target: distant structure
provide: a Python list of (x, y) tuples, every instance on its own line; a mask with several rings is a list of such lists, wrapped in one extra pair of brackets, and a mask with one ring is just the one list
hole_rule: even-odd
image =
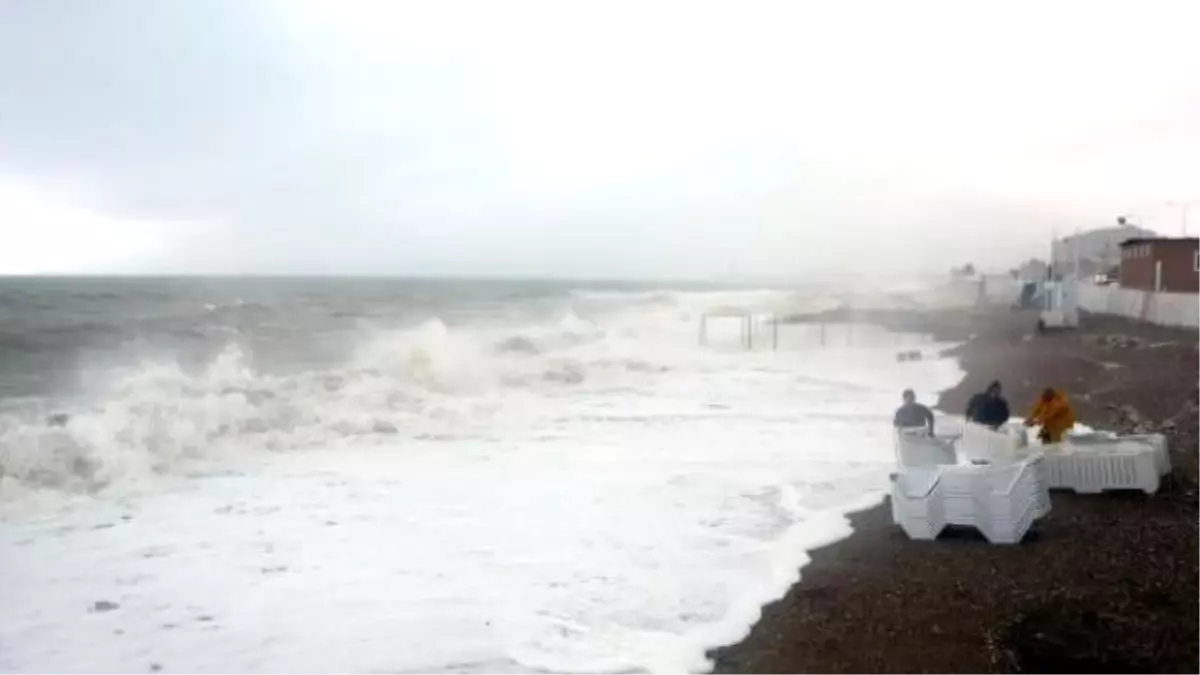
[(1017, 268), (1017, 278), (1023, 282), (1038, 282), (1046, 279), (1049, 271), (1049, 265), (1044, 261), (1037, 259), (1030, 259)]
[[(740, 326), (740, 335), (739, 342), (744, 348), (749, 350), (754, 349), (754, 340), (758, 320), (762, 318), (750, 310), (734, 308), (721, 308), (703, 313), (700, 318), (699, 329), (699, 345), (707, 346), (709, 339), (709, 324), (712, 319), (738, 319)], [(765, 319), (771, 328), (771, 350), (778, 350), (779, 334), (779, 318), (774, 314), (768, 314)], [(824, 337), (822, 337), (822, 346), (824, 346)]]
[(1121, 287), (1143, 291), (1158, 291), (1174, 293), (1200, 293), (1200, 238), (1181, 238), (1141, 237), (1125, 240), (1120, 246), (1121, 252), (1119, 282)]
[(1147, 239), (1157, 237), (1156, 233), (1150, 230), (1128, 224), (1122, 217), (1116, 227), (1097, 229), (1083, 232), (1056, 240), (1052, 243), (1051, 262), (1053, 276), (1060, 278), (1089, 278), (1110, 273), (1118, 268), (1122, 262), (1121, 243), (1127, 240), (1141, 238)]

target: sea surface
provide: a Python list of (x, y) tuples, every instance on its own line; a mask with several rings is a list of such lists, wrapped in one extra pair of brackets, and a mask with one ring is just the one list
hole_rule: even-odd
[[(894, 460), (889, 421), (904, 387), (927, 399), (961, 375), (953, 360), (896, 361), (897, 348), (937, 351), (926, 339), (862, 326), (771, 326), (770, 317), (828, 306), (814, 291), (548, 282), (351, 279), (0, 279), (0, 281), (0, 672), (673, 672), (706, 670), (705, 649), (741, 639), (766, 604), (796, 580), (810, 549), (849, 534), (845, 512), (879, 501)], [(701, 316), (733, 309), (750, 314), (754, 344), (747, 348), (739, 318), (711, 318), (701, 344)]]

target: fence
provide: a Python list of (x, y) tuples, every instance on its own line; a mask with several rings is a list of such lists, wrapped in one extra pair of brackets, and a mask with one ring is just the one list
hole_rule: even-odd
[(754, 349), (754, 339), (763, 324), (769, 326), (771, 348), (777, 351), (779, 342), (779, 319), (773, 314), (758, 316), (748, 311), (741, 311), (727, 310), (725, 311), (705, 313), (701, 315), (699, 325), (699, 343), (704, 346), (709, 344), (710, 336), (710, 321), (714, 319), (735, 319), (739, 326), (739, 344), (746, 349)]
[(701, 315), (699, 326), (699, 345), (720, 348), (788, 350), (818, 348), (917, 348), (932, 344), (932, 337), (922, 334), (893, 332), (881, 327), (866, 323), (816, 321), (812, 322), (784, 322), (771, 314), (740, 314), (726, 312)]
[(1112, 286), (1100, 286), (1081, 282), (1078, 286), (1078, 306), (1082, 310), (1094, 313), (1115, 315), (1159, 325), (1190, 328), (1200, 328), (1200, 299), (1195, 293), (1173, 293), (1140, 291)]

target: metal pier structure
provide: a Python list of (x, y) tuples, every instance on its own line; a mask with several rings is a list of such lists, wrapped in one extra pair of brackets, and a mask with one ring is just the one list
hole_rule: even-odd
[(765, 341), (769, 341), (769, 350), (779, 350), (781, 328), (788, 331), (787, 349), (798, 348), (908, 348), (908, 352), (901, 352), (896, 356), (899, 361), (919, 360), (921, 356), (912, 357), (914, 352), (933, 343), (930, 335), (893, 332), (870, 324), (845, 321), (828, 321), (822, 316), (787, 315), (785, 320), (776, 312), (725, 308), (702, 313), (699, 318), (699, 346), (731, 343), (732, 339), (728, 327), (710, 336), (713, 321), (737, 321), (739, 325), (739, 340), (741, 348), (748, 350), (766, 347)]
[(705, 347), (708, 343), (708, 325), (710, 320), (717, 319), (737, 319), (740, 324), (740, 344), (747, 350), (754, 349), (756, 318), (766, 317), (762, 322), (770, 325), (771, 350), (778, 350), (779, 334), (779, 320), (777, 315), (773, 313), (755, 313), (747, 310), (725, 309), (706, 312), (701, 315), (699, 327), (699, 344)]

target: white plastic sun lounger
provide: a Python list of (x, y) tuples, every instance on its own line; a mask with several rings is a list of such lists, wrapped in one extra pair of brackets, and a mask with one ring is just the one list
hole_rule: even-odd
[(959, 442), (959, 447), (965, 459), (969, 461), (982, 462), (998, 465), (1007, 465), (1022, 460), (1027, 455), (1027, 444), (1025, 435), (1004, 427), (999, 431), (971, 422), (964, 422), (962, 436)]
[(1160, 476), (1165, 476), (1170, 473), (1172, 469), (1167, 444), (1166, 437), (1162, 434), (1155, 433), (1153, 434), (1142, 434), (1122, 436), (1118, 437), (1122, 440), (1147, 443), (1152, 447), (1154, 451), (1155, 463)]
[(1069, 489), (1079, 493), (1091, 494), (1114, 489), (1136, 489), (1152, 495), (1159, 489), (1162, 477), (1170, 472), (1170, 462), (1165, 439), (1161, 434), (1114, 437), (1091, 435), (1080, 437), (1069, 437), (1062, 443), (1044, 446), (1046, 482), (1050, 488)]
[(1023, 539), (1035, 520), (1049, 513), (1050, 504), (1046, 486), (1040, 474), (1041, 455), (1006, 466), (982, 465), (963, 465), (908, 469), (891, 476), (891, 499), (893, 520), (912, 539), (934, 540), (948, 525), (973, 526), (992, 543), (1017, 543)]
[(896, 445), (897, 463), (901, 469), (913, 467), (931, 467), (940, 465), (955, 464), (957, 459), (953, 440), (928, 435), (922, 427), (917, 429), (901, 429), (896, 432)]

